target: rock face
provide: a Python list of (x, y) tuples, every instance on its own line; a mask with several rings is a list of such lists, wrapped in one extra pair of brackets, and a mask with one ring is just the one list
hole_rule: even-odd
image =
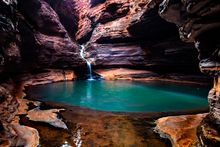
[(46, 70), (39, 72), (41, 73), (30, 74), (30, 73), (19, 75), (17, 78), (19, 82), (20, 80), (24, 87), (25, 86), (37, 85), (50, 83), (64, 81), (69, 81), (77, 79), (75, 73), (71, 70), (66, 70), (44, 69)]
[(0, 73), (4, 72), (5, 71), (11, 71), (11, 68), (15, 68), (21, 60), (20, 56), (20, 52), (19, 48), (17, 44), (19, 35), (18, 35), (16, 27), (17, 27), (17, 23), (16, 10), (16, 0), (5, 1), (1, 0), (0, 3)]
[[(185, 41), (191, 42), (195, 42), (195, 45), (199, 52), (199, 56), (200, 62), (199, 66), (201, 71), (215, 78), (213, 89), (210, 92), (208, 97), (210, 109), (209, 115), (207, 119), (212, 121), (204, 121), (200, 128), (203, 128), (201, 132), (203, 137), (200, 143), (207, 143), (219, 146), (220, 145), (219, 136), (211, 138), (205, 133), (208, 132), (214, 133), (215, 131), (219, 132), (220, 118), (220, 114), (219, 83), (219, 61), (220, 57), (219, 54), (220, 34), (219, 36), (220, 28), (220, 20), (218, 16), (220, 15), (220, 1), (210, 0), (198, 1), (194, 0), (192, 1), (188, 0), (180, 1), (169, 0), (165, 0), (160, 7), (160, 15), (167, 20), (176, 24), (179, 28), (181, 38)], [(205, 125), (210, 127), (204, 127)]]
[(142, 68), (149, 67), (154, 67), (159, 70), (162, 69), (170, 70), (175, 69), (183, 69), (188, 71), (197, 70), (198, 60), (194, 57), (198, 55), (191, 43), (185, 44), (179, 39), (177, 27), (173, 24), (167, 22), (160, 17), (157, 12), (159, 8), (159, 1), (141, 0), (95, 0), (91, 1), (87, 0), (68, 0), (64, 1), (54, 0), (31, 0), (27, 2), (24, 0), (18, 0), (17, 4), (18, 8), (16, 12), (16, 24), (15, 30), (17, 30), (19, 38), (11, 43), (9, 49), (5, 49), (6, 55), (4, 61), (9, 59), (8, 55), (17, 59), (12, 62), (19, 62), (22, 68), (25, 67), (26, 69), (37, 68), (74, 68), (85, 64), (80, 57), (78, 44), (85, 44), (87, 53), (87, 57), (91, 60), (93, 65), (98, 68), (103, 67), (121, 66), (126, 67), (138, 67)]
[[(31, 58), (35, 59), (40, 66), (47, 67), (59, 67), (63, 68), (68, 67), (73, 67), (83, 62), (82, 61), (79, 55), (79, 51), (78, 47), (76, 43), (72, 41), (68, 33), (62, 23), (61, 23), (58, 15), (48, 3), (43, 0), (31, 1), (27, 2), (23, 0), (18, 0), (18, 8), (21, 13), (24, 16), (19, 25), (19, 29), (21, 30), (23, 45), (22, 51), (23, 51), (25, 57)], [(63, 21), (68, 18), (63, 18)], [(61, 10), (59, 14), (62, 15)], [(73, 36), (75, 33), (70, 34)], [(34, 48), (31, 51), (30, 48)], [(30, 44), (29, 42), (33, 42)], [(74, 27), (74, 20), (73, 25)]]
[(13, 73), (14, 71), (18, 72), (24, 69), (39, 68), (44, 68), (48, 67), (53, 68), (70, 68), (82, 65), (85, 63), (82, 60), (79, 55), (79, 48), (75, 40), (75, 34), (77, 30), (78, 18), (74, 9), (75, 5), (74, 1), (63, 2), (53, 1), (40, 0), (34, 1), (14, 0), (6, 1), (2, 0), (0, 3), (0, 22), (0, 47), (1, 45), (0, 54), (0, 73), (5, 72)]
[(65, 28), (68, 34), (72, 40), (75, 40), (75, 35), (78, 29), (78, 17), (76, 9), (76, 2), (73, 0), (62, 1), (58, 0), (45, 0), (53, 9), (56, 12), (59, 17), (59, 19), (62, 24)]
[(75, 38), (81, 43), (86, 43), (87, 56), (95, 66), (100, 67), (125, 66), (130, 67), (134, 66), (139, 67), (143, 67), (156, 66), (160, 68), (172, 69), (182, 67), (186, 67), (191, 70), (197, 68), (197, 58), (196, 60), (197, 53), (192, 44), (186, 44), (180, 41), (177, 28), (174, 24), (169, 23), (162, 19), (158, 14), (159, 4), (150, 2), (149, 0), (121, 0), (117, 1), (113, 0), (99, 1), (92, 2), (92, 7), (88, 0), (76, 1), (76, 9), (78, 10), (79, 16), (78, 31)]
[(5, 87), (0, 86), (0, 119), (3, 124), (3, 125), (11, 122), (13, 118), (14, 118), (17, 111), (18, 105), (18, 103), (16, 99), (12, 97), (12, 96), (9, 91), (4, 88)]
[[(3, 134), (3, 138), (11, 139), (12, 138), (16, 136), (16, 133), (15, 133), (12, 125), (11, 124), (12, 120), (14, 119), (16, 114), (17, 114), (18, 109), (18, 105), (19, 105), (16, 99), (10, 93), (10, 92), (0, 85), (0, 115), (1, 137)], [(0, 143), (1, 145), (3, 144), (1, 143)], [(4, 145), (4, 140), (3, 143)]]

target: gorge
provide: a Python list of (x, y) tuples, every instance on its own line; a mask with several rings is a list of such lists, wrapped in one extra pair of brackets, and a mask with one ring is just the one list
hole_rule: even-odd
[[(173, 147), (192, 146), (220, 146), (219, 125), (220, 121), (219, 88), (219, 37), (220, 27), (219, 22), (220, 2), (212, 0), (84, 0), (0, 0), (0, 146), (147, 146)], [(93, 107), (91, 100), (84, 100), (90, 96), (98, 104)], [(95, 81), (96, 77), (103, 77), (103, 81)], [(133, 110), (124, 109), (125, 105), (132, 108)], [(83, 105), (76, 104), (79, 100)], [(160, 85), (155, 87), (154, 82)], [(72, 97), (74, 102), (69, 102)], [(144, 105), (143, 110), (139, 105)], [(211, 89), (208, 95), (207, 89)], [(105, 102), (110, 103), (104, 106)], [(157, 105), (152, 105), (157, 101)], [(163, 106), (168, 108), (163, 110)]]

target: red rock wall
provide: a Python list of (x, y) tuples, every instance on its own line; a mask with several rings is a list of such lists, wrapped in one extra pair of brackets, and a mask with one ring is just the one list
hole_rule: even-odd
[[(37, 61), (37, 65), (45, 67), (56, 67), (60, 68), (77, 66), (78, 64), (83, 63), (79, 55), (79, 49), (77, 45), (71, 38), (69, 35), (70, 33), (67, 32), (60, 19), (58, 15), (54, 10), (48, 3), (43, 0), (31, 0), (27, 1), (23, 0), (18, 0), (18, 8), (23, 18), (20, 22), (19, 27), (22, 31), (21, 31), (23, 42), (23, 50), (24, 56), (29, 56), (26, 54), (31, 53), (35, 57)], [(33, 44), (28, 42), (32, 39)], [(74, 22), (71, 24), (74, 26)], [(25, 31), (29, 29), (31, 31)], [(30, 35), (33, 38), (29, 38)], [(30, 51), (31, 48), (33, 52)]]
[(210, 111), (208, 116), (200, 125), (198, 129), (198, 134), (201, 146), (220, 146), (220, 137), (219, 133), (220, 129), (220, 97), (219, 93), (220, 89), (219, 84), (220, 68), (220, 56), (219, 52), (220, 40), (220, 21), (219, 17), (220, 13), (220, 1), (210, 0), (197, 1), (195, 0), (186, 0), (180, 1), (170, 0), (166, 0), (161, 3), (160, 11), (159, 12), (161, 16), (168, 21), (176, 24), (179, 28), (180, 35), (181, 39), (187, 42), (194, 42), (197, 49), (198, 49), (200, 62), (199, 65), (201, 72), (202, 72), (214, 78), (214, 87), (210, 91), (208, 96), (209, 106)]
[(87, 47), (87, 56), (93, 63), (95, 65), (99, 67), (116, 66), (144, 67), (155, 66), (166, 68), (177, 68), (183, 66), (189, 68), (186, 70), (197, 69), (198, 71), (197, 64), (198, 64), (197, 57), (197, 52), (192, 44), (185, 44), (179, 39), (178, 30), (176, 26), (163, 20), (158, 14), (159, 5), (155, 3), (149, 4), (150, 0), (141, 0), (143, 1), (135, 0), (108, 0), (91, 7), (89, 1), (84, 0), (76, 2), (79, 15), (78, 31), (76, 35), (76, 40), (80, 43), (89, 44)]
[(18, 0), (18, 24), (17, 28), (19, 37), (18, 43), (11, 44), (14, 51), (11, 56), (20, 58), (22, 62), (21, 67), (30, 68), (34, 67), (45, 68), (69, 68), (78, 67), (85, 64), (79, 56), (79, 44), (86, 44), (87, 56), (96, 67), (106, 67), (118, 66), (139, 67), (143, 68), (156, 65), (158, 69), (175, 69), (183, 67), (189, 72), (197, 68), (197, 52), (191, 44), (185, 44), (181, 42), (178, 36), (178, 31), (175, 25), (171, 24), (160, 18), (157, 12), (159, 8), (158, 4), (148, 0), (99, 0), (95, 1), (83, 0), (68, 0), (64, 1), (56, 0)]

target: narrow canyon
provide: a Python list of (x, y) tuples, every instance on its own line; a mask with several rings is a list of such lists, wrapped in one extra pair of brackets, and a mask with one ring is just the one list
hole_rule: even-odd
[[(196, 146), (201, 147), (220, 147), (220, 56), (219, 52), (220, 42), (220, 1), (212, 0), (86, 0), (0, 0), (0, 146), (23, 146), (27, 147), (44, 146), (78, 146), (134, 146), (165, 147), (169, 146), (180, 147)], [(183, 110), (163, 112), (163, 104), (161, 99), (161, 112), (157, 112), (153, 107), (149, 113), (145, 108), (139, 112), (124, 112), (124, 109), (118, 106), (117, 112), (112, 111), (114, 105), (104, 106), (105, 101), (101, 99), (96, 102), (101, 111), (87, 107), (73, 106), (64, 101), (60, 92), (52, 89), (57, 86), (62, 86), (62, 90), (66, 90), (66, 95), (73, 93), (72, 88), (76, 89), (75, 97), (89, 98), (92, 90), (97, 90), (94, 96), (98, 97), (100, 86), (105, 90), (103, 96), (107, 95), (112, 90), (105, 87), (110, 87), (116, 91), (123, 91), (117, 95), (130, 92), (129, 82), (140, 83), (148, 86), (155, 81), (174, 86), (176, 91), (189, 92), (188, 88), (192, 87), (196, 95), (206, 97), (207, 107), (201, 105), (198, 109), (187, 111)], [(61, 103), (42, 99), (47, 95), (39, 96), (34, 90), (35, 86), (41, 86), (45, 89), (45, 93), (51, 93), (55, 97), (62, 97)], [(139, 89), (135, 89), (136, 93), (131, 101), (134, 102)], [(94, 81), (105, 81), (102, 86)], [(61, 84), (49, 87), (48, 83)], [(164, 99), (169, 99), (169, 95), (165, 92)], [(156, 97), (157, 91), (152, 94), (152, 98)], [(142, 89), (140, 95), (149, 89)], [(170, 89), (162, 84), (163, 89)], [(85, 81), (87, 87), (82, 87)], [(180, 108), (182, 103), (177, 103)], [(187, 95), (181, 96), (187, 99)], [(152, 87), (158, 89), (157, 85)], [(84, 101), (92, 101), (88, 99)]]

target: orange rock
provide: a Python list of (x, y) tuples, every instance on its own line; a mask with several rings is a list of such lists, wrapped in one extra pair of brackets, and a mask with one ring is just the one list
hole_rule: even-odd
[(150, 76), (151, 74), (151, 76), (155, 76), (158, 74), (149, 71), (143, 70), (136, 70), (124, 68), (113, 68), (111, 69), (101, 69), (95, 70), (95, 72), (102, 76), (105, 80), (113, 80), (124, 79), (131, 80), (136, 78), (140, 78), (145, 76), (146, 78), (146, 74)]
[(196, 135), (196, 132), (197, 128), (203, 119), (204, 118), (208, 115), (205, 113), (206, 114), (189, 115), (173, 116), (165, 117), (161, 118), (156, 121), (156, 126), (155, 131), (160, 134), (161, 137), (168, 138), (171, 140), (173, 147), (188, 147), (193, 146), (197, 143), (198, 139)]
[(50, 69), (49, 69), (45, 72), (44, 72), (37, 74), (31, 74), (21, 75), (20, 77), (20, 81), (22, 81), (24, 86), (36, 85), (49, 83), (63, 81), (68, 81), (73, 80), (77, 77), (76, 76), (74, 72), (75, 71), (68, 70), (64, 71), (66, 70)]

